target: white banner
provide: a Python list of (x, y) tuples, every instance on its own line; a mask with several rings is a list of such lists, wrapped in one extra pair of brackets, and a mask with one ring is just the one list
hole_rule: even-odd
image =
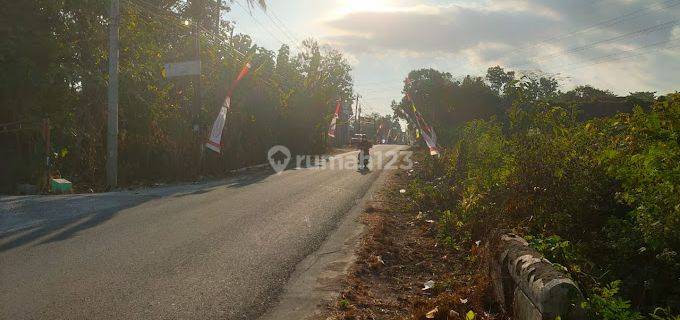
[(216, 152), (221, 153), (221, 141), (223, 129), (225, 125), (226, 117), (227, 112), (230, 107), (230, 97), (227, 97), (213, 125), (210, 136), (209, 140), (206, 144), (206, 147)]
[(436, 133), (435, 133), (433, 128), (430, 128), (431, 136), (426, 133), (426, 130), (422, 130), (421, 134), (423, 138), (428, 146), (430, 151), (430, 155), (439, 155), (439, 153), (438, 149), (436, 145)]

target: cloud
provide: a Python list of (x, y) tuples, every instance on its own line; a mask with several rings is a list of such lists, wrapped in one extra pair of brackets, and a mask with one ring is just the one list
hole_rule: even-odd
[[(514, 11), (510, 14), (505, 11), (454, 6), (437, 8), (437, 10), (409, 10), (374, 12), (356, 12), (347, 14), (341, 18), (326, 23), (337, 31), (337, 35), (326, 37), (327, 41), (351, 51), (381, 52), (385, 50), (439, 52), (456, 52), (486, 42), (508, 42), (524, 44), (526, 40), (537, 36), (555, 20), (548, 16), (527, 11)], [(529, 25), (526, 21), (533, 21)]]
[[(662, 80), (680, 82), (679, 76), (664, 71), (669, 67), (678, 69), (677, 53), (680, 42), (680, 3), (658, 0), (604, 0), (600, 1), (582, 0), (489, 0), (476, 2), (462, 1), (444, 5), (417, 4), (411, 0), (406, 4), (379, 11), (367, 12), (351, 12), (324, 22), (334, 31), (324, 40), (351, 53), (366, 55), (394, 55), (402, 57), (446, 57), (457, 60), (463, 59), (468, 65), (482, 70), (491, 65), (499, 64), (514, 69), (538, 69), (568, 73), (577, 81), (591, 79), (609, 85), (620, 83), (619, 90), (627, 90), (636, 86), (650, 86)], [(621, 80), (621, 71), (640, 73)], [(675, 44), (675, 49), (659, 50), (659, 46)], [(658, 78), (649, 74), (662, 73)], [(650, 55), (635, 55), (646, 52)]]
[[(512, 0), (508, 1), (493, 0), (486, 3), (400, 7), (376, 12), (352, 12), (325, 22), (335, 32), (324, 40), (349, 51), (356, 52), (381, 52), (388, 51), (417, 52), (440, 54), (454, 54), (473, 49), (484, 51), (475, 54), (495, 60), (491, 53), (504, 46), (514, 53), (520, 49), (527, 55), (558, 53), (562, 50), (579, 55), (590, 49), (601, 50), (593, 54), (605, 54), (623, 46), (634, 46), (670, 38), (672, 33), (679, 32), (672, 27), (676, 24), (680, 6), (668, 7), (668, 1), (620, 1), (615, 7), (613, 1), (600, 1), (595, 3), (583, 0), (569, 1)], [(580, 48), (594, 42), (632, 33), (615, 41), (604, 41), (595, 46)], [(660, 28), (634, 34), (638, 30), (661, 24)], [(614, 7), (624, 14), (612, 20)], [(545, 49), (551, 46), (558, 48), (553, 52)]]

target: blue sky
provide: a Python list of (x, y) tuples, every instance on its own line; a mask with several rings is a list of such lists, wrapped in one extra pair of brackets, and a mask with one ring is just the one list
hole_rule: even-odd
[[(284, 41), (295, 50), (293, 42), (312, 37), (322, 44), (342, 50), (351, 65), (356, 91), (362, 95), (363, 110), (390, 114), (390, 100), (401, 98), (402, 80), (411, 69), (431, 67), (449, 72), (456, 78), (469, 74), (483, 76), (488, 67), (496, 65), (522, 72), (543, 72), (554, 75), (562, 81), (564, 91), (580, 84), (589, 84), (624, 95), (631, 91), (658, 91), (663, 93), (680, 89), (680, 0), (469, 0), (465, 1), (405, 0), (298, 0), (292, 1), (268, 0), (268, 16), (258, 9), (252, 9), (252, 15), (239, 4), (245, 4), (245, 0), (237, 0), (224, 18), (236, 22), (236, 32), (249, 34), (260, 45), (276, 51)], [(283, 21), (287, 34), (274, 25), (275, 17)]]

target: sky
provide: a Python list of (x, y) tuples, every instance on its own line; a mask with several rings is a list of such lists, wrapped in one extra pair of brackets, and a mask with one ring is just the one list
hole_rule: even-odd
[(680, 0), (466, 0), (452, 1), (428, 0), (267, 0), (267, 12), (256, 9), (248, 10), (244, 0), (236, 0), (224, 18), (234, 21), (237, 32), (249, 34), (258, 45), (275, 51), (285, 42), (295, 51), (295, 45), (307, 38), (314, 38), (323, 45), (341, 50), (352, 67), (354, 83), (364, 111), (391, 114), (390, 101), (401, 99), (402, 82), (410, 70), (422, 68), (433, 68), (451, 73), (456, 80), (467, 75), (484, 76), (488, 67), (497, 65), (520, 72), (542, 72), (558, 78), (564, 91), (579, 85), (588, 84), (622, 95), (637, 91), (654, 91), (665, 93), (680, 90)]

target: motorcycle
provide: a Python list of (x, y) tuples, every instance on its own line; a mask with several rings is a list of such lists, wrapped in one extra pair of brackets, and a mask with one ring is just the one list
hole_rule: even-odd
[(364, 170), (368, 169), (368, 165), (370, 157), (370, 155), (368, 154), (364, 154), (361, 150), (358, 155), (358, 164), (359, 170)]

